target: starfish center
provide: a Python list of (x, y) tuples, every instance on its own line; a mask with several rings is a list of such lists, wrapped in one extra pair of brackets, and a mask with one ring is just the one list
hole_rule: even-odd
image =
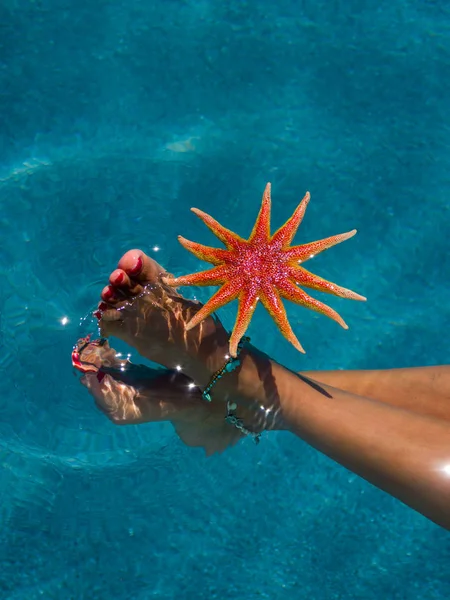
[(236, 266), (241, 274), (246, 278), (251, 278), (254, 283), (261, 282), (276, 282), (279, 277), (283, 275), (282, 263), (283, 263), (280, 251), (273, 249), (262, 243), (248, 245), (246, 249), (240, 252)]

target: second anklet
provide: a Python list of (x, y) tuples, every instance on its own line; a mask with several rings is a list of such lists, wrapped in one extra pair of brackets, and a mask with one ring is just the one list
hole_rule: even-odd
[(225, 419), (225, 421), (239, 430), (242, 434), (246, 436), (250, 436), (257, 445), (260, 441), (261, 437), (261, 432), (254, 432), (248, 429), (244, 424), (243, 420), (237, 417), (234, 412), (237, 407), (236, 403), (227, 402), (227, 413)]

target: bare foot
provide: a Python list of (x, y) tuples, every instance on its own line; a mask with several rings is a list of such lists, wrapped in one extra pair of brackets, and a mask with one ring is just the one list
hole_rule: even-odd
[(164, 284), (160, 278), (168, 273), (156, 262), (139, 250), (130, 250), (120, 260), (117, 269), (111, 273), (109, 285), (103, 289), (97, 314), (102, 334), (106, 337), (116, 336), (135, 348), (141, 355), (170, 369), (180, 368), (200, 386), (206, 386), (214, 372), (224, 364), (228, 346), (228, 334), (218, 320), (210, 316), (192, 330), (186, 331), (184, 326), (201, 307), (200, 303), (188, 300), (179, 295), (174, 288)]
[(136, 365), (119, 358), (105, 339), (92, 341), (88, 337), (79, 341), (72, 355), (74, 366), (84, 373), (81, 382), (90, 391), (99, 409), (116, 425), (131, 425), (147, 422), (170, 421), (181, 439), (188, 446), (203, 447), (207, 455), (222, 451), (234, 444), (242, 437), (241, 432), (225, 421), (224, 405), (220, 403), (209, 403), (202, 400), (201, 392), (185, 375), (163, 369), (152, 369), (142, 365)]

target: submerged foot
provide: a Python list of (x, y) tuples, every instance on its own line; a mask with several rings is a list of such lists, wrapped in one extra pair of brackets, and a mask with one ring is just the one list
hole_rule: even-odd
[(148, 422), (170, 421), (178, 435), (187, 446), (204, 448), (207, 455), (222, 451), (234, 444), (242, 437), (242, 433), (225, 422), (224, 404), (220, 403), (209, 403), (202, 400), (201, 392), (190, 379), (180, 373), (133, 364), (120, 358), (105, 339), (91, 341), (88, 337), (79, 341), (72, 355), (74, 366), (84, 373), (80, 381), (94, 397), (97, 406), (115, 425), (130, 425)]

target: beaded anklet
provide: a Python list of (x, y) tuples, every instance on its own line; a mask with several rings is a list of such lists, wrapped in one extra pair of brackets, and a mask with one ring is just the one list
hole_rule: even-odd
[[(240, 358), (240, 354), (245, 343), (250, 341), (250, 337), (243, 337), (238, 344), (237, 353), (237, 357), (229, 357), (223, 367), (216, 372), (212, 377), (210, 382), (202, 393), (202, 398), (208, 402), (212, 402), (211, 391), (215, 384), (227, 373), (234, 371), (241, 363)], [(237, 409), (237, 404), (228, 402), (227, 403), (227, 413), (225, 417), (225, 421), (236, 428), (245, 435), (253, 438), (255, 445), (259, 443), (261, 437), (261, 433), (255, 433), (246, 428), (242, 420), (235, 415), (233, 411)]]
[(237, 407), (237, 404), (228, 402), (227, 405), (227, 414), (225, 418), (225, 421), (235, 427), (245, 435), (253, 438), (255, 444), (259, 444), (261, 437), (261, 433), (253, 432), (246, 428), (242, 420), (236, 416), (233, 412)]
[(202, 398), (207, 401), (211, 403), (212, 398), (210, 393), (215, 384), (222, 378), (224, 374), (234, 371), (241, 363), (239, 357), (243, 347), (245, 343), (250, 341), (250, 337), (243, 337), (238, 344), (236, 357), (229, 357), (223, 367), (216, 372), (212, 377), (210, 382), (202, 393)]

